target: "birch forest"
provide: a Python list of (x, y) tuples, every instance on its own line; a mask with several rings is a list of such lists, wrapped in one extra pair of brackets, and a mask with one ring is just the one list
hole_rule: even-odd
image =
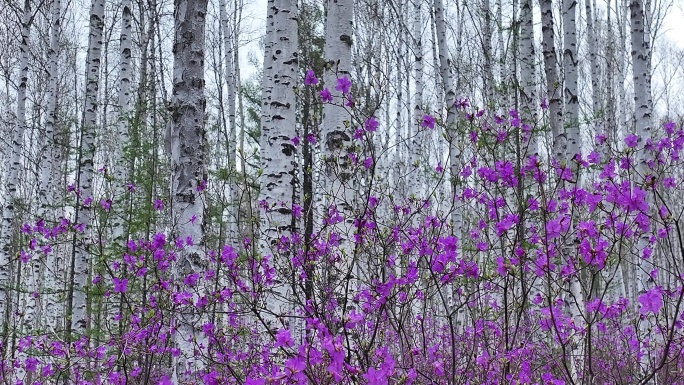
[(347, 384), (364, 385), (533, 385), (684, 385), (684, 37), (670, 31), (684, 22), (680, 0), (93, 0), (0, 0), (0, 385), (228, 384), (233, 385)]

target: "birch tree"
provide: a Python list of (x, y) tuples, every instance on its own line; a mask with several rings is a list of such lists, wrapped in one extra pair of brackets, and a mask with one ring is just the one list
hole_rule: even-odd
[(24, 11), (21, 22), (21, 37), (19, 67), (19, 84), (17, 92), (16, 124), (13, 131), (10, 163), (5, 178), (6, 190), (6, 198), (3, 210), (2, 222), (0, 230), (0, 316), (2, 316), (2, 333), (6, 335), (10, 315), (12, 307), (11, 303), (10, 288), (12, 284), (10, 277), (12, 258), (13, 221), (15, 217), (19, 170), (21, 166), (22, 149), (24, 133), (27, 127), (26, 118), (27, 85), (29, 72), (29, 50), (30, 30), (32, 19), (31, 0), (24, 0)]
[[(631, 28), (632, 75), (634, 87), (634, 119), (640, 147), (637, 154), (636, 169), (645, 182), (649, 182), (649, 167), (646, 162), (649, 158), (647, 144), (651, 142), (653, 105), (651, 91), (651, 85), (650, 62), (651, 58), (650, 39), (646, 32), (645, 15), (644, 3), (640, 0), (631, 0), (629, 4)], [(636, 294), (643, 295), (654, 283), (648, 272), (653, 267), (642, 256), (637, 254), (634, 265), (636, 270)], [(638, 240), (637, 250), (643, 250), (649, 243), (649, 235), (645, 232)], [(647, 374), (651, 370), (648, 366), (648, 357), (644, 356), (640, 361), (642, 373)], [(648, 321), (641, 319), (639, 323), (639, 329), (643, 336), (648, 332), (649, 325)], [(653, 198), (649, 193), (647, 201), (653, 212)], [(646, 348), (645, 344), (640, 344), (640, 348)]]
[[(592, 105), (592, 117), (594, 121), (598, 120), (602, 115), (602, 102), (600, 90), (600, 64), (598, 58), (598, 35), (596, 29), (598, 25), (593, 12), (592, 5), (590, 0), (585, 0), (585, 5), (587, 40), (589, 52), (590, 78), (591, 83)], [(600, 131), (604, 132), (605, 128), (603, 126)]]
[[(233, 41), (235, 28), (230, 28), (226, 4), (226, 0), (219, 0), (221, 27), (223, 33), (224, 53), (224, 62), (227, 87), (228, 121), (228, 128), (229, 134), (227, 146), (227, 166), (229, 171), (234, 171), (236, 163), (236, 86), (233, 62), (234, 57), (233, 48)], [(229, 196), (230, 206), (228, 210), (228, 240), (230, 244), (238, 244), (238, 232), (237, 225), (239, 209), (237, 191), (233, 183), (229, 183)]]
[(577, 49), (576, 16), (577, 0), (563, 0), (563, 6), (564, 50), (563, 56), (564, 80), (565, 111), (564, 115), (565, 127), (567, 142), (567, 154), (568, 166), (574, 156), (580, 152), (580, 132), (578, 92)]
[[(536, 81), (535, 44), (533, 24), (533, 5), (531, 0), (523, 0), (521, 4), (520, 21), (520, 36), (519, 40), (520, 44), (519, 48), (521, 57), (520, 62), (521, 67), (520, 72), (521, 76), (520, 81), (522, 83), (519, 88), (520, 92), (520, 104), (523, 114), (523, 120), (527, 121), (532, 127), (536, 123), (537, 117), (537, 96)], [(528, 149), (532, 154), (537, 153), (536, 137), (532, 133), (529, 143)]]
[[(353, 221), (352, 213), (353, 195), (351, 183), (353, 182), (352, 165), (348, 153), (348, 149), (351, 145), (351, 134), (344, 121), (349, 119), (343, 107), (329, 103), (323, 105), (323, 118), (321, 126), (321, 133), (323, 145), (324, 169), (322, 177), (323, 192), (318, 192), (326, 197), (322, 214), (327, 214), (328, 206), (333, 207), (345, 217), (343, 222), (338, 223), (331, 228), (331, 232), (335, 232), (341, 237), (340, 248), (343, 252), (350, 250), (349, 240), (351, 225)], [(335, 103), (343, 105), (346, 101), (346, 97), (341, 90), (337, 89), (337, 79), (346, 79), (351, 82), (351, 56), (354, 3), (350, 0), (328, 0), (326, 4), (325, 39), (324, 53), (326, 64), (326, 70), (324, 76), (324, 85), (331, 95)]]
[(267, 45), (264, 72), (265, 79), (262, 99), (265, 107), (262, 113), (262, 129), (260, 141), (262, 170), (259, 199), (264, 208), (261, 213), (260, 248), (263, 256), (271, 256), (271, 262), (279, 272), (280, 283), (274, 288), (273, 295), (267, 302), (268, 322), (275, 328), (273, 314), (283, 323), (283, 316), (291, 310), (287, 304), (291, 296), (288, 269), (290, 258), (282, 255), (278, 255), (277, 247), (280, 237), (289, 237), (295, 229), (292, 210), (295, 203), (296, 151), (293, 141), (296, 135), (296, 98), (295, 91), (298, 75), (298, 6), (296, 0), (269, 0), (267, 18), (273, 25), (267, 31)]
[(115, 208), (113, 218), (113, 238), (114, 242), (122, 242), (124, 234), (123, 212), (122, 207), (125, 202), (126, 189), (125, 186), (128, 181), (128, 165), (125, 159), (124, 150), (129, 141), (129, 135), (128, 124), (130, 117), (131, 109), (130, 80), (131, 72), (131, 48), (132, 4), (131, 0), (122, 0), (122, 12), (120, 42), (119, 53), (119, 83), (118, 106), (117, 137), (116, 146), (114, 157), (116, 163), (114, 168), (115, 186), (115, 196), (120, 202)]
[[(51, 20), (50, 47), (48, 52), (49, 64), (48, 71), (49, 80), (44, 137), (44, 144), (41, 152), (40, 175), (40, 207), (38, 215), (43, 218), (51, 220), (54, 216), (53, 210), (48, 210), (48, 205), (54, 204), (53, 168), (57, 166), (52, 162), (56, 151), (54, 139), (56, 119), (57, 91), (59, 72), (58, 60), (59, 56), (59, 41), (61, 25), (61, 0), (53, 0), (51, 6)], [(57, 288), (57, 267), (55, 263), (55, 253), (47, 253), (46, 260), (45, 287), (47, 291), (44, 303), (44, 313), (47, 319), (47, 325), (54, 330), (59, 313), (55, 292)]]
[(561, 85), (558, 73), (558, 63), (555, 46), (555, 37), (553, 11), (551, 0), (540, 0), (541, 15), (542, 21), (542, 50), (544, 61), (544, 69), (546, 77), (546, 90), (548, 102), (549, 116), (553, 142), (553, 154), (556, 159), (561, 159), (564, 155), (566, 145), (562, 117), (562, 112), (563, 104), (560, 91)]
[[(174, 45), (173, 90), (171, 103), (170, 130), (171, 180), (173, 232), (176, 238), (184, 241), (185, 245), (176, 263), (175, 272), (179, 282), (189, 275), (204, 272), (207, 264), (204, 248), (204, 202), (202, 192), (206, 185), (207, 174), (205, 155), (206, 140), (205, 133), (204, 57), (205, 45), (205, 25), (208, 0), (174, 0)], [(175, 336), (175, 342), (181, 353), (174, 368), (174, 376), (186, 382), (188, 371), (195, 372), (203, 369), (201, 359), (194, 359), (194, 343), (206, 345), (206, 338), (203, 334), (197, 308), (192, 305), (181, 312), (176, 320), (178, 330)], [(194, 304), (204, 295), (203, 290), (197, 290), (193, 297)], [(185, 286), (178, 289), (185, 292)]]
[(411, 124), (411, 134), (408, 136), (411, 138), (410, 153), (410, 167), (413, 172), (408, 179), (408, 190), (409, 196), (417, 196), (423, 193), (419, 190), (422, 186), (422, 168), (420, 163), (423, 140), (424, 135), (420, 132), (422, 128), (421, 124), (423, 111), (423, 89), (424, 85), (423, 74), (423, 56), (422, 33), (423, 24), (421, 4), (423, 0), (413, 0), (413, 23), (412, 27), (413, 39), (412, 38), (414, 61), (413, 69), (414, 75), (414, 97), (413, 120)]
[(80, 148), (78, 163), (78, 193), (79, 200), (76, 215), (76, 223), (85, 227), (85, 234), (75, 235), (72, 259), (71, 284), (71, 323), (70, 330), (77, 335), (85, 335), (88, 321), (86, 307), (87, 303), (86, 292), (88, 282), (90, 261), (90, 241), (87, 236), (92, 219), (94, 163), (98, 110), (99, 106), (98, 101), (101, 56), (105, 6), (104, 0), (93, 0), (91, 5), (87, 62), (87, 69), (83, 120), (81, 129)]

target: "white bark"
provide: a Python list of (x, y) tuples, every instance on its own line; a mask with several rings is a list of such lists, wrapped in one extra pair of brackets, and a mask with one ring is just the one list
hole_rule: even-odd
[(483, 77), (485, 104), (490, 107), (494, 105), (495, 101), (495, 82), (493, 69), (494, 57), (494, 52), (492, 48), (492, 34), (491, 11), (491, 4), (490, 0), (484, 0), (481, 10), (483, 14), (482, 26), (483, 52), (484, 56)]
[(11, 285), (10, 272), (13, 222), (15, 215), (15, 202), (17, 198), (18, 176), (21, 160), (24, 131), (26, 127), (26, 108), (28, 73), (29, 69), (28, 65), (29, 55), (30, 26), (32, 21), (30, 0), (25, 0), (22, 20), (19, 68), (19, 86), (17, 92), (16, 126), (13, 132), (10, 163), (5, 178), (6, 189), (5, 190), (6, 198), (3, 210), (2, 223), (0, 229), (0, 318), (3, 326), (1, 332), (5, 331), (7, 317), (11, 310), (11, 298), (8, 290)]
[[(449, 151), (450, 169), (452, 181), (452, 195), (456, 196), (459, 182), (459, 176), (461, 165), (461, 151), (458, 145), (458, 138), (456, 132), (456, 96), (453, 84), (453, 73), (450, 56), (448, 48), (446, 32), (445, 9), (442, 0), (434, 0), (436, 30), (438, 42), (439, 56), (439, 68), (442, 80), (442, 86), (445, 96), (445, 105), (447, 109), (446, 129), (449, 140)], [(457, 208), (453, 208), (451, 219), (454, 234), (460, 241), (463, 224), (463, 219), (461, 210)]]
[(552, 4), (552, 0), (540, 0), (541, 15), (542, 21), (542, 49), (544, 61), (544, 69), (546, 77), (546, 88), (548, 104), (549, 117), (553, 140), (553, 155), (555, 159), (560, 160), (564, 158), (566, 145), (563, 123), (561, 89), (560, 80), (558, 74), (558, 63), (555, 46), (554, 27)]
[(569, 165), (575, 155), (579, 153), (581, 148), (580, 137), (580, 124), (578, 96), (577, 47), (576, 24), (576, 0), (563, 0), (564, 51), (563, 58), (565, 79), (564, 84), (565, 108), (565, 127), (567, 142), (566, 158)]
[[(232, 42), (235, 28), (230, 28), (228, 16), (226, 8), (225, 0), (219, 0), (220, 15), (223, 34), (225, 75), (226, 76), (228, 104), (228, 128), (229, 132), (228, 145), (227, 164), (228, 170), (232, 173), (236, 168), (236, 109), (235, 105), (236, 93), (236, 86), (233, 62), (234, 55)], [(228, 209), (228, 244), (238, 245), (238, 240), (237, 217), (239, 212), (238, 199), (238, 194), (234, 183), (228, 183), (229, 189), (229, 199), (230, 205)]]
[[(323, 107), (323, 117), (321, 128), (323, 151), (323, 156), (325, 160), (325, 169), (321, 176), (325, 204), (324, 211), (327, 215), (329, 206), (334, 206), (344, 217), (344, 221), (330, 227), (330, 231), (339, 234), (341, 238), (340, 249), (345, 252), (351, 249), (349, 237), (354, 219), (352, 215), (353, 193), (351, 184), (355, 178), (351, 172), (352, 164), (347, 152), (352, 143), (350, 130), (345, 126), (344, 121), (350, 119), (345, 109), (339, 106), (327, 103)], [(324, 54), (329, 67), (324, 74), (324, 87), (328, 88), (334, 99), (334, 103), (343, 105), (346, 100), (341, 91), (336, 91), (337, 79), (346, 77), (351, 81), (351, 55), (353, 14), (354, 6), (352, 0), (328, 0), (326, 22)]]
[(98, 108), (98, 95), (104, 21), (104, 0), (93, 0), (91, 5), (89, 38), (87, 60), (87, 67), (84, 114), (81, 132), (80, 154), (78, 164), (78, 187), (80, 191), (79, 200), (76, 216), (76, 223), (86, 225), (85, 233), (77, 236), (74, 251), (72, 273), (72, 306), (71, 331), (77, 335), (85, 335), (87, 325), (86, 296), (86, 288), (88, 283), (90, 259), (90, 241), (87, 236), (91, 224), (93, 203), (85, 204), (87, 199), (93, 198), (93, 180)]
[(131, 0), (122, 0), (122, 13), (119, 56), (119, 83), (118, 106), (117, 138), (114, 157), (115, 161), (114, 173), (115, 193), (115, 200), (113, 220), (113, 241), (122, 244), (124, 240), (124, 213), (123, 206), (126, 200), (128, 177), (128, 163), (124, 156), (124, 148), (128, 145), (129, 139), (128, 123), (131, 111), (130, 79), (131, 73), (131, 50), (132, 4)]
[(591, 80), (593, 120), (598, 120), (602, 114), (602, 102), (600, 94), (600, 65), (598, 60), (597, 45), (597, 34), (594, 28), (599, 26), (595, 24), (595, 22), (591, 2), (590, 0), (585, 0), (586, 19), (587, 31), (587, 36), (589, 52), (590, 70)]
[(422, 0), (413, 0), (413, 30), (414, 78), (414, 99), (413, 120), (411, 125), (412, 131), (410, 135), (410, 160), (409, 169), (411, 172), (408, 178), (408, 190), (409, 196), (416, 196), (416, 198), (420, 198), (423, 177), (422, 172), (422, 167), (420, 163), (424, 136), (422, 132), (423, 100), (423, 57), (422, 34), (423, 23), (422, 22), (422, 11), (421, 6)]
[(52, 0), (51, 8), (50, 12), (52, 25), (50, 33), (50, 46), (48, 52), (48, 58), (49, 62), (48, 71), (49, 80), (46, 112), (45, 129), (43, 133), (40, 166), (40, 185), (39, 196), (40, 202), (38, 215), (39, 217), (52, 219), (52, 213), (49, 213), (48, 206), (52, 204), (54, 198), (53, 193), (54, 189), (52, 176), (54, 143), (54, 135), (56, 120), (57, 88), (59, 76), (58, 57), (61, 15), (61, 0)]
[(268, 210), (261, 210), (261, 231), (260, 247), (262, 255), (271, 255), (270, 263), (276, 266), (279, 282), (273, 290), (273, 295), (267, 302), (267, 314), (265, 318), (275, 327), (274, 315), (283, 321), (281, 317), (291, 310), (286, 302), (291, 299), (289, 275), (283, 274), (289, 270), (290, 258), (287, 254), (281, 255), (277, 250), (277, 244), (281, 236), (289, 237), (295, 229), (292, 208), (295, 198), (296, 149), (292, 141), (296, 134), (296, 100), (295, 89), (298, 77), (298, 29), (297, 22), (298, 12), (297, 1), (293, 0), (269, 0), (268, 18), (273, 23), (269, 33), (272, 46), (267, 47), (264, 74), (266, 78), (263, 91), (264, 107), (262, 111), (261, 158), (263, 173), (260, 178), (261, 187), (258, 201), (265, 201), (269, 206)]
[[(39, 216), (51, 220), (54, 216), (53, 210), (48, 210), (48, 206), (53, 204), (54, 194), (53, 178), (54, 152), (58, 152), (54, 147), (54, 135), (56, 119), (57, 88), (59, 73), (58, 63), (61, 14), (61, 0), (53, 0), (51, 6), (51, 21), (52, 25), (50, 38), (49, 61), (49, 76), (48, 97), (46, 109), (46, 119), (44, 137), (44, 143), (41, 160), (40, 181), (40, 207)], [(44, 312), (49, 330), (53, 331), (56, 327), (59, 312), (57, 304), (57, 297), (54, 293), (57, 289), (57, 278), (55, 268), (55, 252), (47, 253), (44, 287), (48, 290), (44, 297)]]
[[(645, 27), (645, 18), (644, 3), (640, 0), (631, 0), (629, 6), (630, 10), (631, 32), (632, 75), (634, 87), (634, 98), (636, 133), (639, 137), (639, 144), (640, 148), (637, 155), (636, 170), (644, 179), (650, 173), (646, 162), (649, 157), (647, 149), (641, 147), (651, 140), (652, 130), (652, 118), (653, 106), (651, 92), (650, 58), (651, 58), (650, 40)], [(648, 266), (648, 262), (641, 257), (641, 252), (649, 243), (649, 234), (643, 234), (638, 241), (635, 267), (637, 271), (635, 275), (637, 295), (643, 294), (655, 284), (648, 274), (652, 267)], [(642, 334), (648, 333), (649, 321), (642, 318), (639, 323), (639, 329)], [(650, 371), (646, 356), (640, 361), (642, 373), (647, 375)], [(651, 194), (649, 194), (648, 202), (651, 210), (653, 210), (653, 204)], [(646, 349), (645, 345), (640, 348)]]
[[(520, 92), (521, 97), (520, 101), (523, 114), (523, 120), (532, 126), (537, 121), (537, 106), (536, 71), (533, 20), (533, 6), (531, 0), (523, 0), (521, 4), (520, 23), (520, 63), (521, 67), (520, 71), (521, 75), (520, 80), (521, 87)], [(532, 154), (537, 153), (536, 143), (536, 139), (534, 135), (530, 138), (529, 151)]]
[[(206, 103), (204, 93), (204, 71), (205, 21), (207, 10), (207, 0), (175, 0), (175, 34), (173, 50), (174, 54), (173, 93), (171, 104), (171, 191), (173, 199), (172, 212), (175, 236), (184, 240), (191, 238), (194, 245), (186, 245), (180, 254), (175, 267), (177, 285), (184, 285), (182, 280), (190, 274), (203, 272), (207, 267), (204, 249), (204, 205), (203, 196), (199, 188), (206, 180), (207, 176), (205, 156), (206, 141), (204, 124)], [(179, 314), (176, 320), (178, 330), (175, 336), (175, 341), (181, 353), (174, 368), (174, 374), (183, 380), (187, 379), (186, 371), (196, 373), (205, 367), (194, 349), (196, 344), (207, 347), (206, 338), (202, 332), (202, 323), (195, 307), (191, 306)], [(200, 288), (184, 288), (180, 286), (180, 290), (190, 290), (198, 292), (192, 297), (195, 303), (205, 292)]]

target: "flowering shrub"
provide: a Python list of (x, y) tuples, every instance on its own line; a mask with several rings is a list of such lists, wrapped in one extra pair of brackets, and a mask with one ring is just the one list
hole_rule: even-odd
[[(128, 242), (124, 253), (93, 277), (89, 292), (90, 306), (100, 310), (88, 337), (55, 332), (53, 324), (2, 341), (2, 382), (21, 384), (168, 384), (172, 383), (239, 384), (588, 384), (683, 383), (682, 281), (681, 195), (684, 191), (680, 171), (684, 131), (667, 122), (660, 137), (649, 139), (630, 134), (619, 147), (599, 136), (591, 149), (567, 161), (555, 161), (533, 151), (519, 151), (534, 133), (514, 110), (503, 116), (472, 108), (467, 100), (458, 101), (459, 129), (466, 136), (449, 206), (433, 195), (403, 197), (390, 193), (384, 185), (371, 186), (360, 192), (349, 235), (334, 232), (347, 214), (333, 205), (315, 221), (321, 225), (307, 243), (301, 233), (282, 234), (267, 255), (258, 254), (250, 241), (205, 252), (202, 272), (185, 274), (175, 266), (178, 256), (195, 243), (193, 239), (172, 239), (166, 232)], [(26, 264), (84, 229), (65, 218), (52, 229), (41, 221), (23, 226), (23, 234), (31, 240), (20, 258)], [(350, 153), (355, 174), (374, 180), (384, 152), (374, 151), (373, 137), (379, 129), (378, 119), (368, 116), (358, 120), (357, 151)], [(426, 114), (417, 118), (423, 130), (446, 129), (438, 116)], [(195, 348), (188, 358), (173, 342), (178, 333)], [(440, 160), (425, 183), (445, 178)], [(339, 79), (335, 89), (348, 95), (352, 82), (346, 77)], [(323, 103), (345, 103), (334, 100), (326, 87), (320, 94)], [(279, 205), (261, 201), (262, 216)], [(319, 84), (314, 72), (308, 71), (305, 85)], [(165, 202), (156, 198), (152, 206), (164, 214)], [(455, 227), (451, 216), (461, 212), (464, 223)], [(291, 207), (294, 218), (302, 218), (302, 206)], [(181, 357), (189, 364), (185, 369), (176, 364)], [(112, 203), (103, 199), (102, 208), (109, 211)]]

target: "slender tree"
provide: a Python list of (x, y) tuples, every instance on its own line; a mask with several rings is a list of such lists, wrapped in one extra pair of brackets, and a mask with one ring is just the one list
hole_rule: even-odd
[[(51, 219), (55, 216), (53, 210), (48, 207), (54, 204), (54, 188), (53, 169), (57, 166), (54, 162), (54, 153), (59, 151), (55, 148), (54, 138), (57, 114), (56, 114), (59, 71), (58, 61), (59, 55), (59, 43), (61, 24), (61, 0), (53, 0), (51, 6), (51, 20), (50, 47), (48, 52), (49, 62), (48, 72), (49, 80), (44, 137), (44, 144), (41, 152), (40, 177), (40, 207), (39, 216), (46, 219)], [(46, 257), (45, 287), (47, 291), (44, 302), (44, 312), (48, 326), (54, 331), (59, 314), (55, 292), (57, 288), (57, 267), (55, 263), (55, 253), (49, 253)]]
[(410, 157), (409, 168), (413, 171), (408, 178), (408, 190), (409, 196), (415, 195), (417, 197), (421, 195), (422, 179), (420, 159), (423, 142), (423, 136), (421, 132), (421, 126), (423, 111), (423, 89), (424, 85), (422, 32), (423, 26), (422, 19), (422, 0), (413, 0), (412, 50), (414, 57), (413, 65), (414, 79), (414, 95), (413, 120), (410, 126)]
[[(520, 45), (519, 49), (520, 55), (520, 72), (521, 76), (520, 80), (521, 86), (519, 87), (520, 93), (520, 106), (522, 110), (524, 119), (528, 121), (531, 125), (536, 123), (537, 117), (537, 94), (536, 83), (535, 42), (533, 24), (533, 5), (531, 0), (522, 0), (521, 4), (520, 21), (520, 34), (519, 41)], [(529, 151), (536, 154), (536, 139), (533, 135), (530, 139)]]
[[(171, 104), (170, 138), (171, 142), (171, 181), (173, 232), (176, 238), (182, 240), (186, 244), (176, 263), (175, 271), (179, 282), (184, 282), (184, 277), (204, 271), (207, 263), (204, 248), (204, 233), (205, 229), (203, 189), (206, 187), (207, 177), (205, 154), (206, 141), (205, 130), (205, 114), (206, 102), (204, 92), (205, 85), (204, 74), (205, 26), (208, 0), (174, 0), (174, 14), (175, 26), (173, 52), (174, 56), (173, 89)], [(194, 343), (206, 345), (206, 338), (201, 331), (201, 324), (195, 307), (191, 306), (180, 313), (176, 321), (178, 331), (175, 336), (175, 341), (181, 353), (174, 368), (174, 375), (185, 381), (187, 370), (194, 372), (202, 370), (201, 360), (194, 358)], [(199, 289), (194, 296), (193, 304), (205, 294)]]
[(119, 55), (119, 80), (117, 135), (117, 140), (114, 154), (115, 164), (114, 170), (115, 184), (115, 197), (118, 201), (114, 211), (113, 220), (113, 242), (124, 242), (124, 211), (122, 207), (126, 201), (126, 185), (129, 181), (128, 164), (126, 160), (124, 151), (129, 141), (129, 122), (131, 118), (130, 114), (132, 110), (130, 85), (131, 81), (131, 53), (132, 43), (131, 39), (132, 17), (132, 0), (122, 0), (122, 12)]
[(562, 113), (563, 103), (561, 96), (561, 82), (558, 75), (558, 60), (556, 55), (553, 10), (551, 0), (540, 0), (541, 15), (542, 21), (542, 50), (544, 61), (544, 69), (546, 77), (546, 91), (548, 103), (549, 115), (551, 129), (553, 141), (553, 154), (556, 159), (562, 159), (565, 153), (566, 144)]
[(278, 243), (282, 237), (290, 237), (295, 228), (293, 206), (296, 202), (296, 148), (293, 141), (297, 135), (296, 126), (296, 100), (295, 89), (298, 77), (298, 2), (293, 0), (273, 0), (268, 3), (268, 18), (273, 25), (268, 29), (267, 38), (268, 43), (264, 71), (265, 81), (263, 91), (264, 110), (262, 112), (262, 129), (260, 141), (262, 170), (259, 199), (262, 204), (260, 248), (263, 256), (269, 256), (279, 273), (280, 284), (274, 288), (273, 295), (267, 302), (267, 318), (272, 327), (276, 327), (274, 315), (283, 323), (282, 317), (291, 310), (287, 302), (291, 300), (293, 284), (288, 273), (289, 269), (290, 257), (278, 252)]
[(351, 224), (354, 220), (352, 206), (354, 202), (352, 164), (348, 152), (351, 145), (351, 131), (345, 124), (349, 117), (340, 105), (344, 105), (347, 100), (341, 87), (337, 87), (338, 82), (351, 81), (352, 28), (354, 7), (353, 0), (327, 0), (326, 6), (324, 58), (326, 62), (326, 69), (324, 75), (324, 88), (330, 92), (334, 103), (324, 103), (321, 130), (324, 164), (321, 180), (322, 191), (317, 192), (323, 205), (321, 214), (326, 215), (329, 208), (342, 214), (346, 218), (329, 229), (341, 237), (340, 248), (350, 260), (352, 247), (349, 243)]
[(104, 0), (93, 0), (91, 5), (86, 80), (83, 121), (81, 127), (78, 167), (78, 203), (76, 215), (76, 221), (79, 226), (84, 226), (85, 232), (74, 236), (74, 245), (72, 257), (71, 284), (71, 332), (79, 336), (85, 335), (88, 323), (87, 308), (87, 297), (86, 293), (89, 275), (91, 250), (90, 238), (86, 236), (90, 230), (93, 206), (93, 192), (94, 160), (96, 143), (98, 108), (98, 95), (100, 83), (100, 67), (102, 52), (105, 4)]
[[(223, 33), (224, 53), (224, 66), (227, 88), (228, 126), (227, 161), (228, 170), (232, 173), (236, 168), (236, 128), (236, 86), (234, 66), (233, 62), (234, 58), (233, 45), (234, 36), (236, 28), (231, 28), (226, 8), (226, 0), (220, 0), (219, 3), (221, 24), (221, 28)], [(238, 192), (234, 183), (228, 183), (230, 207), (228, 209), (228, 235), (227, 239), (229, 244), (238, 244), (238, 228), (237, 228), (239, 209), (239, 205), (237, 201), (238, 196)]]
[(29, 50), (30, 30), (32, 19), (31, 0), (24, 0), (24, 11), (21, 23), (21, 36), (19, 70), (19, 84), (17, 92), (16, 124), (13, 131), (10, 163), (5, 177), (6, 193), (6, 198), (3, 210), (2, 223), (0, 229), (0, 316), (2, 316), (2, 333), (6, 336), (11, 307), (10, 288), (12, 284), (10, 277), (12, 258), (13, 221), (15, 217), (19, 170), (21, 166), (21, 158), (24, 133), (27, 127), (26, 116), (27, 87), (29, 71)]
[(567, 142), (566, 157), (569, 162), (573, 157), (580, 152), (580, 123), (578, 93), (578, 72), (577, 68), (578, 64), (577, 47), (576, 16), (577, 0), (563, 0), (563, 18), (564, 40), (563, 60), (565, 108), (564, 119)]

